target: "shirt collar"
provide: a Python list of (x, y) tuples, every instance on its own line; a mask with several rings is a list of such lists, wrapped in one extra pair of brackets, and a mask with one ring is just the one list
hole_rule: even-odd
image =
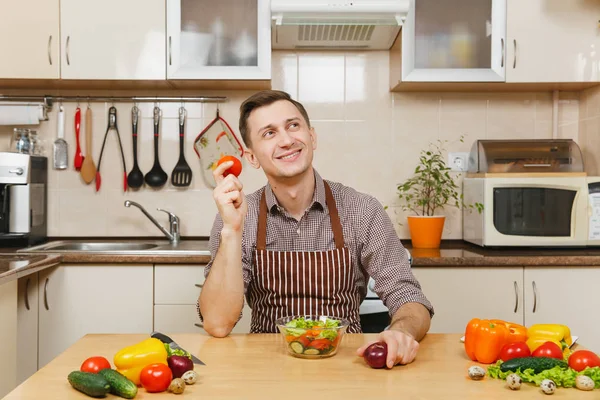
[[(316, 206), (321, 208), (323, 210), (327, 210), (325, 192), (324, 181), (321, 177), (316, 170), (314, 170), (315, 182), (315, 189), (312, 202), (308, 209), (312, 209)], [(283, 212), (285, 210), (280, 205), (276, 197), (273, 192), (270, 184), (267, 184), (265, 188), (265, 194), (267, 206), (271, 213), (275, 211)]]

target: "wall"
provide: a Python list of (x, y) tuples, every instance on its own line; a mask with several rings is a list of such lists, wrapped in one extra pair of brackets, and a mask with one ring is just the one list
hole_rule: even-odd
[[(414, 169), (421, 149), (437, 139), (448, 140), (447, 149), (451, 151), (469, 151), (474, 140), (488, 138), (552, 138), (552, 97), (550, 92), (528, 93), (389, 93), (389, 54), (383, 52), (347, 52), (309, 53), (275, 52), (273, 56), (273, 88), (285, 90), (305, 105), (318, 136), (318, 146), (314, 164), (324, 178), (339, 181), (375, 196), (386, 205), (401, 238), (409, 237), (404, 213), (396, 202), (396, 184), (407, 178)], [(122, 193), (122, 168), (114, 133), (109, 136), (102, 162), (102, 189), (96, 194), (93, 185), (86, 186), (72, 167), (72, 158), (75, 147), (73, 124), (75, 103), (65, 103), (70, 171), (50, 171), (49, 216), (49, 235), (54, 236), (159, 236), (160, 232), (138, 210), (122, 206), (125, 199), (137, 200), (166, 225), (167, 217), (155, 211), (158, 206), (172, 211), (182, 218), (182, 236), (208, 236), (216, 211), (211, 192), (197, 174), (200, 165), (191, 145), (195, 137), (215, 117), (215, 104), (189, 104), (186, 134), (186, 157), (196, 175), (192, 187), (184, 190), (168, 187), (158, 190), (148, 188)], [(170, 174), (178, 158), (177, 103), (161, 104), (163, 111), (160, 160), (164, 170)], [(577, 93), (561, 93), (558, 137), (578, 139), (580, 106)], [(147, 172), (152, 166), (152, 104), (142, 104), (139, 151), (142, 172)], [(130, 121), (131, 104), (117, 104), (120, 130), (129, 170), (132, 164), (132, 149)], [(93, 151), (97, 158), (106, 127), (106, 115), (110, 104), (93, 103)], [(229, 101), (220, 107), (221, 114), (237, 132), (238, 106), (251, 92), (201, 93), (228, 95)], [(462, 239), (460, 211), (448, 207), (445, 213), (449, 216), (444, 233), (444, 239)], [(257, 189), (266, 183), (263, 173), (247, 165), (241, 177), (247, 193)], [(47, 122), (43, 122), (39, 129), (49, 148), (56, 135), (56, 106)], [(7, 148), (11, 127), (0, 127), (1, 148)], [(462, 134), (465, 143), (458, 141)]]
[(600, 93), (600, 87), (596, 87), (582, 92), (580, 97), (579, 118), (580, 128), (579, 132), (580, 144), (583, 149), (584, 162), (589, 175), (596, 175), (600, 174)]

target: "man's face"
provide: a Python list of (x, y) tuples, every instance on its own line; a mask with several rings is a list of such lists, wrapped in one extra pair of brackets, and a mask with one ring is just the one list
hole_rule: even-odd
[(282, 178), (291, 178), (306, 172), (311, 166), (313, 158), (313, 152), (316, 148), (316, 137), (313, 129), (309, 127), (300, 112), (290, 101), (281, 100), (266, 106), (253, 110), (248, 119), (248, 124), (250, 139), (250, 147), (247, 152), (246, 156), (251, 165), (257, 168), (262, 167), (267, 177)]

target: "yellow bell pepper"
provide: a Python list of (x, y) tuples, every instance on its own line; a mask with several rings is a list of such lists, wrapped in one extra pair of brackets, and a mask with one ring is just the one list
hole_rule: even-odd
[(142, 369), (148, 365), (156, 363), (162, 363), (168, 366), (167, 359), (168, 355), (164, 343), (155, 338), (150, 338), (128, 347), (122, 349), (114, 355), (114, 364), (119, 372), (137, 385), (140, 385), (140, 374)]
[(572, 339), (570, 330), (566, 325), (556, 324), (534, 324), (528, 328), (527, 336), (528, 336), (527, 344), (531, 352), (537, 349), (539, 346), (548, 341), (554, 342), (562, 349), (568, 348), (572, 343)]

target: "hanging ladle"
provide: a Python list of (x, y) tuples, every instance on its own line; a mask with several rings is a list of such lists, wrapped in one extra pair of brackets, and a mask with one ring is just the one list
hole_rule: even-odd
[(160, 114), (160, 110), (158, 106), (155, 106), (153, 111), (154, 131), (154, 149), (155, 155), (154, 160), (154, 164), (151, 170), (145, 175), (144, 179), (146, 183), (150, 186), (155, 188), (163, 186), (168, 180), (168, 176), (165, 171), (161, 168), (159, 160), (159, 132)]
[(133, 167), (128, 176), (127, 179), (128, 186), (135, 189), (139, 188), (143, 185), (144, 181), (144, 176), (140, 169), (138, 165), (137, 154), (137, 140), (138, 132), (139, 110), (137, 106), (132, 107), (132, 130), (133, 152)]

